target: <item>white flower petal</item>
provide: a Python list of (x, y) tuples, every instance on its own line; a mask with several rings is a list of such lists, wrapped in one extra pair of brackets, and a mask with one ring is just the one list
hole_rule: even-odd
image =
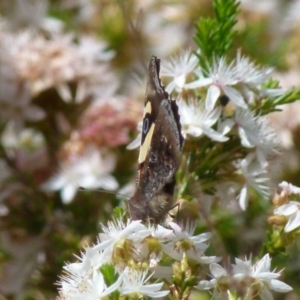
[(264, 285), (260, 291), (260, 294), (259, 295), (261, 299), (262, 300), (274, 300), (273, 296), (269, 289), (267, 289)]
[(214, 287), (214, 286), (216, 282), (216, 280), (214, 279), (210, 281), (205, 280), (201, 280), (195, 288), (199, 289), (200, 290), (208, 290)]
[[(261, 274), (262, 272), (269, 271), (271, 266), (271, 259), (269, 255), (270, 254), (265, 254), (263, 258), (256, 263), (256, 273), (260, 273)], [(272, 272), (271, 274), (273, 274)], [(273, 276), (272, 278), (274, 278)]]
[(42, 188), (46, 190), (59, 190), (67, 183), (66, 178), (61, 175), (62, 174), (58, 174), (52, 178), (48, 181), (42, 185)]
[(239, 198), (239, 204), (242, 210), (246, 210), (248, 202), (248, 194), (247, 187), (245, 184), (241, 190)]
[(215, 85), (211, 85), (208, 90), (205, 102), (205, 108), (209, 111), (211, 111), (214, 107), (219, 97), (221, 92), (220, 91), (219, 87), (218, 87)]
[(211, 128), (207, 127), (203, 127), (203, 133), (204, 133), (213, 140), (220, 142), (224, 142), (229, 140), (229, 138), (225, 136), (223, 136), (223, 134), (216, 131)]
[(281, 281), (274, 279), (272, 279), (269, 284), (270, 284), (270, 288), (275, 291), (280, 292), (288, 292), (294, 289), (290, 286)]
[(115, 178), (112, 176), (108, 174), (107, 175), (99, 177), (98, 179), (93, 175), (89, 176), (85, 176), (81, 182), (80, 186), (81, 186), (84, 188), (91, 189), (102, 188), (108, 190), (115, 190), (118, 188), (118, 184)]
[(187, 84), (184, 86), (188, 89), (194, 89), (200, 87), (206, 86), (212, 83), (214, 81), (210, 78), (203, 78), (199, 79), (193, 82)]
[(169, 94), (172, 93), (176, 86), (175, 82), (173, 81), (171, 81), (166, 87), (165, 89)]
[(67, 84), (61, 83), (56, 86), (57, 91), (61, 98), (62, 99), (66, 102), (71, 102), (72, 98), (71, 92), (69, 86)]
[(238, 132), (241, 139), (241, 143), (244, 147), (248, 148), (252, 148), (256, 146), (254, 145), (256, 144), (252, 143), (251, 138), (250, 140), (247, 134), (251, 133), (250, 132), (245, 130), (244, 128), (240, 127), (238, 127)]
[(300, 203), (295, 201), (290, 201), (289, 203), (285, 204), (284, 204), (280, 206), (274, 210), (274, 214), (277, 215), (289, 216), (295, 213), (299, 210), (299, 207)]
[(70, 184), (65, 185), (63, 189), (61, 191), (61, 197), (64, 204), (66, 204), (70, 203), (73, 199), (77, 191), (77, 189), (78, 187), (70, 183)]
[(135, 139), (129, 144), (127, 145), (126, 149), (130, 150), (138, 148), (141, 144), (141, 139), (142, 135), (140, 132)]
[(235, 124), (235, 122), (231, 119), (226, 119), (225, 121), (221, 122), (218, 126), (218, 131), (222, 133), (224, 135), (225, 135), (230, 132), (232, 128)]
[(298, 211), (298, 212), (292, 215), (291, 216), (288, 221), (284, 229), (286, 231), (284, 232), (289, 232), (299, 227), (300, 225), (300, 211)]
[(202, 128), (196, 126), (190, 125), (186, 131), (186, 133), (192, 136), (197, 137), (201, 136), (203, 133), (203, 132)]
[(204, 111), (204, 115), (205, 123), (206, 126), (210, 127), (216, 123), (219, 119), (222, 113), (222, 109), (220, 106), (212, 110), (208, 111)]
[(183, 87), (185, 83), (186, 75), (187, 74), (183, 74), (175, 78), (174, 82), (176, 83), (174, 84), (180, 88), (180, 91)]
[(225, 269), (221, 266), (220, 265), (215, 263), (211, 263), (210, 266), (210, 270), (213, 276), (213, 277), (217, 278), (221, 278), (219, 277), (223, 276), (227, 275), (227, 273)]
[(233, 102), (238, 106), (247, 109), (247, 106), (244, 100), (242, 95), (241, 95), (239, 91), (232, 87), (227, 85), (227, 86), (224, 87), (224, 92), (232, 102)]

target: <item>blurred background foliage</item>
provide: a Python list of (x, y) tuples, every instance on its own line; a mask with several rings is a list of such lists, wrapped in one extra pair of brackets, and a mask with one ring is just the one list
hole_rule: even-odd
[[(138, 151), (126, 151), (126, 146), (137, 134), (136, 125), (141, 121), (145, 87), (146, 66), (152, 54), (164, 60), (184, 49), (195, 49), (193, 38), (195, 31), (195, 23), (202, 17), (213, 16), (212, 1), (206, 0), (168, 1), (146, 0), (71, 0), (57, 1), (35, 0), (0, 0), (0, 133), (0, 291), (4, 299), (50, 299), (57, 295), (56, 284), (65, 262), (74, 260), (74, 253), (79, 253), (86, 243), (92, 244), (100, 230), (100, 222), (104, 223), (112, 217), (113, 208), (119, 206), (126, 207), (126, 196), (133, 193)], [(300, 19), (299, 15), (300, 1), (270, 0), (243, 0), (240, 6), (240, 14), (236, 27), (237, 33), (230, 55), (234, 58), (238, 49), (257, 63), (276, 68), (275, 78), (279, 80), (282, 87), (299, 86), (300, 80)], [(229, 214), (222, 209), (217, 210), (210, 216), (209, 225), (218, 232), (220, 238), (219, 245), (211, 246), (220, 250), (223, 256), (243, 256), (259, 249), (266, 233), (266, 218), (261, 214), (269, 208), (270, 204), (254, 203), (247, 211)], [(270, 119), (282, 142), (282, 162), (273, 174), (275, 181), (286, 180), (300, 187), (300, 153), (299, 140), (300, 106), (297, 102), (283, 108), (283, 112), (271, 114)], [(299, 299), (300, 262), (299, 249), (291, 246), (289, 260), (284, 257), (278, 258), (278, 264), (287, 269), (285, 281), (296, 290), (288, 295), (279, 295), (281, 299)], [(207, 223), (203, 223), (203, 228), (207, 228)]]

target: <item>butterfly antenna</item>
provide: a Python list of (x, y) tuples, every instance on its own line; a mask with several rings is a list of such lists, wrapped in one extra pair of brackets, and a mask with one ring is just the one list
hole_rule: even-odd
[(123, 194), (112, 191), (106, 191), (108, 190), (97, 188), (99, 189), (92, 189), (81, 187), (79, 187), (78, 190), (81, 191), (95, 191), (107, 194), (112, 194), (116, 196), (127, 198), (129, 197)]
[(138, 13), (135, 24), (134, 22), (133, 24), (132, 17), (129, 12), (130, 10), (126, 1), (119, 1), (119, 4), (125, 20), (128, 32), (131, 36), (135, 45), (137, 56), (140, 61), (142, 64), (144, 69), (147, 70), (146, 64), (145, 63), (146, 59), (146, 55), (144, 49), (144, 44), (143, 42), (141, 26), (144, 12), (141, 9)]

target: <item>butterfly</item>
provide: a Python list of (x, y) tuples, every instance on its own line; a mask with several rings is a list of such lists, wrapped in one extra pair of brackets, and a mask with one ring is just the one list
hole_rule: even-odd
[(174, 207), (173, 202), (173, 195), (176, 182), (175, 178), (176, 172), (180, 164), (182, 146), (184, 139), (181, 133), (181, 129), (180, 118), (176, 101), (170, 99), (168, 94), (163, 87), (159, 76), (160, 66), (160, 60), (154, 56), (150, 60), (148, 71), (148, 79), (147, 83), (143, 119), (141, 144), (138, 162), (139, 162), (136, 190), (134, 194), (129, 201), (129, 210), (131, 219), (136, 220), (149, 221), (156, 224), (162, 223), (165, 219), (169, 211)]

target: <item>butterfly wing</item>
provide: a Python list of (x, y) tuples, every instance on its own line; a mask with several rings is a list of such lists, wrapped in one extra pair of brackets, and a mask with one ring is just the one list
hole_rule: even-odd
[(130, 200), (130, 211), (132, 219), (139, 219), (146, 220), (148, 217), (156, 223), (160, 222), (165, 216), (170, 209), (173, 203), (173, 195), (175, 184), (175, 174), (179, 166), (183, 140), (177, 104), (174, 100), (170, 100), (168, 95), (161, 83), (159, 77), (159, 61), (155, 56), (150, 61), (145, 103), (141, 145), (139, 159), (139, 171), (136, 192)]

